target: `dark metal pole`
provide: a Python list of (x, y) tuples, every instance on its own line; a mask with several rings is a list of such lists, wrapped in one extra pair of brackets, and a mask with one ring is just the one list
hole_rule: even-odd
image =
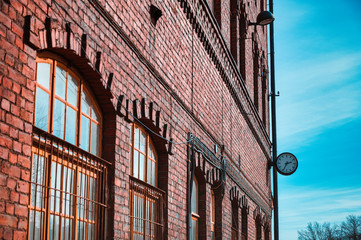
[[(275, 74), (274, 51), (274, 21), (270, 25), (270, 70), (271, 74), (270, 78), (271, 92), (271, 110), (272, 132), (272, 154), (273, 176), (273, 194), (274, 216), (274, 240), (279, 240), (279, 227), (278, 204), (278, 187), (277, 170), (275, 166), (277, 155), (277, 143), (276, 120), (276, 99), (275, 78)], [(274, 13), (273, 6), (273, 0), (269, 0), (269, 9), (272, 14)]]

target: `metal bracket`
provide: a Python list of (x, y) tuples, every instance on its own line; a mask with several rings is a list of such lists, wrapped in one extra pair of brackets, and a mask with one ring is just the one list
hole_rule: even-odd
[(270, 92), (269, 97), (274, 96), (278, 97), (279, 95), (280, 97), (280, 93), (278, 90), (276, 94), (275, 94), (272, 92)]
[(268, 160), (267, 165), (268, 170), (272, 169), (270, 168), (274, 166), (273, 162), (271, 161), (273, 160)]

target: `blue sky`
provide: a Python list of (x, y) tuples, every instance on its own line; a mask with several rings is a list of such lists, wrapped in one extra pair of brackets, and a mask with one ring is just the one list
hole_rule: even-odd
[(277, 119), (278, 153), (289, 151), (295, 154), (299, 161), (299, 167), (295, 174), (286, 177), (279, 174), (279, 191), (280, 239), (285, 240), (297, 239), (297, 231), (305, 228), (308, 222), (318, 221), (322, 222), (326, 221), (338, 223), (344, 220), (348, 214), (361, 215), (361, 76), (361, 0), (276, 0), (274, 4), (275, 22), (276, 89), (281, 92), (277, 100)]

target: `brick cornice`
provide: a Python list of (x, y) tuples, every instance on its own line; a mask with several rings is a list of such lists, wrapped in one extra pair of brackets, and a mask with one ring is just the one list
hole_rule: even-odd
[(200, 41), (202, 42), (203, 46), (215, 65), (241, 113), (244, 117), (248, 125), (260, 146), (266, 156), (270, 156), (269, 146), (271, 146), (270, 139), (256, 108), (253, 103), (244, 83), (242, 77), (222, 35), (216, 20), (208, 6), (204, 0), (197, 1), (191, 0), (178, 0), (183, 11), (193, 28)]

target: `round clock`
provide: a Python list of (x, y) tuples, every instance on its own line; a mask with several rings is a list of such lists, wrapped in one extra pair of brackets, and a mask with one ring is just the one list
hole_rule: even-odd
[(296, 157), (293, 154), (286, 152), (279, 155), (276, 160), (276, 167), (278, 172), (284, 175), (289, 175), (293, 174), (296, 170), (298, 166), (298, 161)]

